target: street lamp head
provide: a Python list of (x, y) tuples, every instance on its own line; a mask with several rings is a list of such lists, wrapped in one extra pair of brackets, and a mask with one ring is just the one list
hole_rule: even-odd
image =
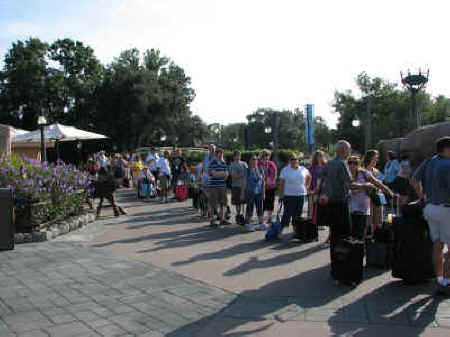
[(77, 148), (79, 151), (82, 147), (82, 142), (79, 141), (77, 144)]
[(272, 132), (272, 128), (270, 126), (265, 128), (265, 133), (268, 134)]
[(162, 135), (160, 138), (160, 139), (162, 142), (166, 141), (167, 138), (166, 135)]
[(359, 127), (360, 125), (360, 121), (357, 119), (356, 119), (352, 121), (352, 126), (355, 127)]
[(38, 119), (37, 121), (38, 125), (43, 125), (47, 124), (47, 121), (44, 115), (40, 115), (39, 117), (38, 115)]

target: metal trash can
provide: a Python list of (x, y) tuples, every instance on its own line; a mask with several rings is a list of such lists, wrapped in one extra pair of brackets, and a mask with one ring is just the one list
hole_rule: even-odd
[(14, 236), (15, 232), (14, 213), (14, 201), (12, 189), (0, 188), (0, 250), (14, 250)]

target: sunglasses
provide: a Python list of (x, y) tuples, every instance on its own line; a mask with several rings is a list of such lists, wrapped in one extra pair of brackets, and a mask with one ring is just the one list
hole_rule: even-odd
[(356, 165), (359, 163), (351, 161), (347, 163), (350, 165)]
[(290, 158), (290, 161), (298, 161), (298, 158)]

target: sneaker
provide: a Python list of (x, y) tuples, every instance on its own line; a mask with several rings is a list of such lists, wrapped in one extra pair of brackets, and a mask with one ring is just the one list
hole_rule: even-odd
[(255, 229), (258, 230), (262, 231), (267, 229), (267, 228), (266, 224), (262, 223), (262, 224), (257, 225)]
[(224, 220), (222, 221), (221, 221), (220, 225), (222, 226), (227, 225), (231, 225), (231, 222), (227, 221), (228, 220)]
[(245, 226), (248, 231), (250, 232), (254, 232), (255, 230), (254, 225), (252, 224), (246, 224)]
[(218, 225), (213, 219), (212, 221), (211, 219), (210, 224), (209, 226), (213, 228), (217, 228), (218, 226)]

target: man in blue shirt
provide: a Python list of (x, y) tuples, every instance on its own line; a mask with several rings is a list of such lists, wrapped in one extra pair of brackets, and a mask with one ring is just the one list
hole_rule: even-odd
[(387, 156), (388, 161), (386, 162), (384, 170), (384, 183), (388, 186), (392, 183), (397, 176), (399, 172), (400, 168), (399, 162), (397, 159), (396, 154), (392, 151), (388, 151)]
[[(436, 142), (436, 149), (437, 155), (423, 162), (418, 168), (414, 174), (414, 178), (422, 188), (425, 195), (427, 204), (424, 210), (424, 216), (428, 223), (430, 231), (430, 235), (433, 242), (433, 253), (435, 273), (437, 277), (438, 287), (440, 291), (450, 291), (450, 266), (444, 273), (444, 259), (443, 250), (445, 243), (450, 248), (450, 137), (443, 137)], [(449, 262), (450, 253), (447, 251), (446, 258)], [(419, 195), (422, 189), (418, 188)]]
[[(227, 165), (223, 159), (223, 149), (217, 149), (215, 159), (210, 162), (208, 168), (209, 179), (208, 182), (208, 196), (210, 204), (212, 209), (219, 207), (219, 214), (220, 224), (223, 225), (228, 224), (224, 219), (224, 208), (227, 204), (226, 181), (228, 174), (228, 169)], [(210, 225), (217, 228), (217, 225), (212, 217)]]

